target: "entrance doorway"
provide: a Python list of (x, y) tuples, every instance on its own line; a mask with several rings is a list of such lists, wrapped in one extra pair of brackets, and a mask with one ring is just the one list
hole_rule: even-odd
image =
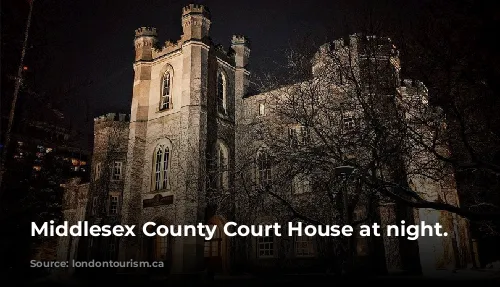
[(219, 273), (225, 273), (228, 269), (229, 248), (227, 238), (223, 232), (222, 232), (225, 221), (221, 218), (217, 216), (214, 216), (206, 223), (210, 226), (216, 226), (216, 231), (213, 237), (209, 240), (205, 240), (204, 253), (205, 261), (207, 269), (212, 272)]
[(149, 250), (150, 260), (153, 261), (159, 262), (159, 261), (163, 262), (164, 268), (152, 267), (150, 272), (154, 274), (169, 274), (172, 264), (172, 236), (156, 236), (151, 238), (150, 239)]

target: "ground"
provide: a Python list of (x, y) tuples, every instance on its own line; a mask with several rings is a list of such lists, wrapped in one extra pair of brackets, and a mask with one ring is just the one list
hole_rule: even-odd
[(163, 278), (150, 279), (124, 276), (115, 278), (109, 278), (108, 280), (101, 278), (88, 278), (74, 279), (63, 281), (57, 283), (51, 280), (39, 280), (29, 285), (34, 286), (103, 286), (103, 283), (118, 286), (144, 286), (144, 282), (148, 285), (193, 286), (243, 286), (282, 285), (287, 284), (296, 286), (298, 284), (308, 287), (311, 285), (320, 285), (331, 282), (338, 286), (357, 284), (357, 283), (366, 284), (402, 285), (410, 283), (424, 284), (439, 283), (449, 283), (454, 284), (458, 283), (479, 284), (482, 286), (500, 286), (500, 271), (486, 270), (463, 270), (455, 273), (448, 271), (437, 272), (434, 276), (389, 276), (367, 277), (363, 276), (349, 277), (342, 277), (318, 274), (290, 275), (284, 275), (272, 277), (257, 277), (248, 275), (236, 276), (216, 276), (213, 281), (206, 278), (196, 278), (192, 276), (186, 278), (175, 280), (170, 280)]

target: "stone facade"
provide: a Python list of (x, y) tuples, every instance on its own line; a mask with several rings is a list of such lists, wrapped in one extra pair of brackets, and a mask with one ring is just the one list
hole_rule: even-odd
[[(271, 94), (280, 94), (280, 89), (256, 95), (249, 94), (249, 72), (247, 68), (250, 51), (249, 40), (243, 36), (235, 35), (228, 50), (211, 42), (210, 33), (211, 18), (207, 7), (192, 4), (185, 7), (182, 12), (183, 33), (178, 41), (159, 44), (155, 28), (145, 27), (136, 30), (133, 92), (130, 116), (111, 114), (95, 119), (95, 146), (92, 164), (93, 176), (85, 218), (95, 223), (140, 225), (151, 220), (158, 224), (175, 225), (204, 223), (221, 226), (230, 220), (249, 225), (279, 222), (286, 226), (286, 222), (298, 220), (297, 214), (304, 213), (323, 222), (333, 223), (340, 214), (333, 212), (326, 193), (310, 193), (305, 189), (324, 188), (303, 179), (296, 181), (296, 176), (278, 184), (281, 190), (303, 190), (288, 193), (282, 198), (260, 188), (274, 177), (284, 178), (291, 169), (278, 160), (272, 167), (261, 166), (260, 157), (269, 146), (267, 134), (276, 139), (289, 140), (282, 124), (293, 125), (273, 115), (273, 111), (279, 103)], [(338, 259), (332, 259), (344, 247), (337, 240), (293, 238), (230, 238), (222, 235), (211, 242), (205, 242), (201, 237), (151, 238), (143, 236), (79, 243), (89, 247), (81, 249), (86, 258), (130, 260), (161, 260), (167, 263), (165, 273), (192, 273), (211, 268), (219, 273), (240, 270), (317, 270), (342, 269)], [(412, 264), (404, 264), (405, 258), (418, 258), (418, 242), (409, 247), (396, 238), (379, 239), (355, 238), (349, 243), (354, 251), (354, 260), (357, 265), (384, 265), (386, 270), (403, 270)], [(425, 263), (433, 269), (461, 261), (463, 266), (468, 254), (456, 255), (456, 245), (468, 246), (466, 221), (442, 212), (433, 212), (440, 222), (446, 222), (459, 240), (434, 238), (435, 242), (423, 246), (441, 246), (438, 262)], [(376, 209), (381, 224), (395, 224), (402, 218), (412, 221), (430, 217), (423, 211), (386, 204)], [(386, 52), (392, 63), (383, 71), (399, 78), (399, 61), (390, 42)], [(348, 42), (334, 41), (333, 49), (354, 48), (358, 56), (362, 54), (358, 35), (353, 35)], [(314, 73), (319, 75), (327, 60), (322, 56), (323, 46), (315, 58)], [(355, 217), (367, 213), (367, 203), (355, 206)], [(356, 64), (357, 75), (364, 77), (363, 61)], [(349, 188), (348, 194), (361, 194), (355, 185)], [(399, 88), (401, 94), (409, 94), (412, 86)], [(415, 183), (419, 189), (427, 190), (429, 183)], [(447, 192), (456, 196), (456, 189), (448, 187)], [(430, 252), (433, 257), (436, 252), (421, 248), (420, 253)], [(274, 150), (269, 156), (276, 158), (279, 151)], [(382, 261), (365, 263), (375, 257)], [(359, 202), (368, 202), (370, 198), (361, 198)], [(144, 268), (137, 272), (149, 272)]]

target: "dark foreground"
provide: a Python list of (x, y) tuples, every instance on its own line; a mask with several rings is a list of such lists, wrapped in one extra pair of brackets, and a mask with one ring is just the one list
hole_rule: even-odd
[(431, 276), (392, 276), (370, 277), (361, 275), (357, 276), (343, 277), (328, 275), (287, 275), (258, 277), (252, 276), (216, 276), (213, 280), (206, 277), (191, 276), (180, 278), (141, 278), (125, 276), (119, 276), (111, 278), (74, 278), (66, 280), (57, 280), (46, 278), (46, 279), (30, 282), (29, 286), (110, 286), (142, 286), (146, 285), (155, 286), (163, 285), (174, 286), (265, 286), (271, 285), (282, 287), (281, 285), (298, 286), (295, 284), (300, 284), (306, 287), (317, 285), (330, 285), (343, 286), (356, 284), (373, 284), (396, 285), (403, 286), (407, 284), (415, 286), (413, 283), (423, 285), (437, 283), (444, 283), (456, 285), (468, 284), (470, 286), (473, 284), (480, 284), (476, 286), (500, 286), (500, 274), (489, 272), (476, 272), (454, 273), (448, 272)]

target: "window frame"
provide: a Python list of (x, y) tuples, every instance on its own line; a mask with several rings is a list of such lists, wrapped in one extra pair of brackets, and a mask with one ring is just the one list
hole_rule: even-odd
[(226, 74), (221, 70), (223, 69), (218, 69), (216, 79), (216, 104), (217, 112), (221, 115), (227, 115), (228, 111), (227, 104), (227, 83), (228, 83)]
[[(274, 235), (270, 235), (272, 236), (259, 236), (255, 238), (256, 246), (256, 254), (257, 258), (262, 259), (264, 259), (275, 258), (276, 254), (276, 239)], [(270, 248), (262, 248), (262, 246), (266, 247), (266, 244), (269, 244)], [(266, 251), (270, 252), (268, 253), (270, 254), (265, 254)], [(267, 241), (266, 240), (266, 239), (271, 239)]]
[(229, 167), (230, 163), (229, 158), (229, 148), (222, 142), (218, 140), (216, 151), (216, 163), (217, 173), (216, 186), (218, 190), (224, 191), (228, 191), (230, 183), (229, 180)]
[(170, 143), (159, 143), (153, 151), (152, 182), (151, 190), (156, 192), (170, 189), (171, 173), (172, 149)]
[[(305, 235), (304, 234), (300, 236), (298, 235), (294, 235), (294, 251), (295, 257), (304, 258), (309, 258), (314, 257), (316, 256), (316, 252), (314, 242), (314, 237)], [(302, 246), (298, 247), (300, 243), (304, 244), (308, 244), (307, 245), (306, 247)], [(302, 240), (302, 239), (303, 238), (308, 238), (304, 240)], [(299, 252), (299, 248), (302, 251), (302, 252)], [(300, 241), (299, 238), (301, 238), (301, 239)]]
[[(120, 210), (120, 196), (115, 194), (110, 194), (108, 198), (109, 201), (108, 206), (108, 214), (111, 215), (118, 215)], [(115, 211), (113, 213), (113, 207), (114, 207)], [(114, 203), (117, 206), (113, 206)], [(115, 199), (117, 200), (114, 200)]]
[[(159, 111), (163, 111), (172, 110), (173, 108), (172, 91), (174, 90), (172, 89), (173, 83), (173, 74), (171, 70), (172, 69), (167, 69), (163, 74), (161, 78), (160, 100), (159, 103)], [(165, 82), (168, 81), (168, 87), (169, 88), (165, 89)], [(166, 89), (168, 93), (166, 95)]]
[[(123, 178), (123, 162), (121, 161), (114, 161), (113, 164), (112, 180), (116, 181), (118, 180), (122, 180)], [(117, 163), (119, 167), (119, 169), (118, 167), (119, 173), (116, 173), (117, 169)]]
[[(259, 187), (263, 188), (267, 188), (272, 186), (273, 176), (273, 160), (271, 155), (268, 149), (262, 149), (257, 152), (256, 159), (256, 171), (257, 183)], [(260, 158), (264, 157), (265, 159), (264, 161)]]

